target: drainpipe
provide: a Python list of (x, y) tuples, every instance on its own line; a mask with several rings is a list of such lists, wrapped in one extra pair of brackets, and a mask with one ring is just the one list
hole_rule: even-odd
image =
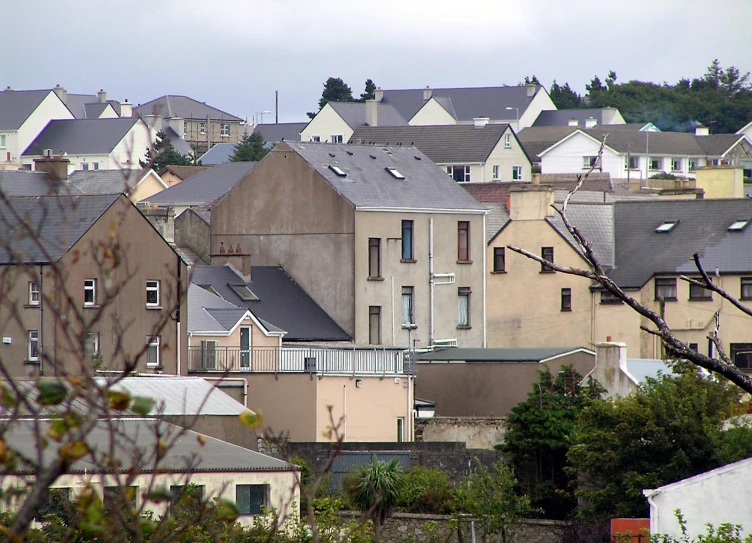
[(343, 438), (343, 442), (347, 441), (347, 420), (346, 416), (347, 404), (347, 389), (346, 385), (343, 385)]
[(43, 283), (44, 271), (44, 266), (40, 263), (40, 279), (39, 283), (40, 311), (39, 338), (38, 351), (39, 349), (39, 376), (43, 375), (44, 365), (44, 287)]
[(482, 286), (483, 292), (483, 302), (482, 306), (483, 312), (483, 348), (487, 348), (487, 327), (486, 323), (487, 319), (487, 305), (486, 301), (487, 295), (487, 271), (486, 244), (485, 239), (487, 214), (485, 212), (483, 216), (482, 243), (481, 245), (482, 249), (481, 253), (483, 264), (482, 263), (483, 282)]
[(407, 411), (406, 413), (407, 431), (406, 442), (413, 442), (413, 423), (414, 419), (412, 415), (413, 410), (412, 401), (412, 379), (408, 372), (407, 377)]
[(394, 280), (394, 276), (391, 276), (391, 319), (392, 323), (391, 326), (392, 346), (396, 346), (395, 327), (395, 299)]
[(176, 316), (177, 349), (176, 374), (181, 375), (181, 324), (182, 282), (182, 272), (181, 259), (179, 255), (177, 255), (177, 303), (178, 301)]
[(434, 283), (433, 279), (434, 273), (434, 264), (433, 247), (434, 241), (433, 218), (429, 217), (429, 252), (428, 256), (429, 262), (429, 343), (429, 347), (434, 346)]

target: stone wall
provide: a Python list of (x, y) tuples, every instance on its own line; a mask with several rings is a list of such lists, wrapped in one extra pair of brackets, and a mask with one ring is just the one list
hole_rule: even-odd
[(500, 417), (434, 417), (422, 419), (416, 419), (416, 440), (419, 435), (422, 442), (463, 442), (468, 449), (493, 449), (495, 445), (502, 444), (505, 433), (505, 419)]
[[(458, 535), (457, 526), (450, 515), (438, 515), (395, 513), (387, 520), (381, 530), (382, 540), (389, 543), (471, 543), (471, 518), (461, 518), (459, 523), (461, 530), (461, 539)], [(566, 523), (561, 521), (525, 519), (515, 528), (511, 542), (528, 543), (559, 543)], [(475, 530), (476, 540), (481, 541), (483, 533), (476, 524)], [(342, 512), (342, 516), (355, 517), (361, 516), (359, 512)], [(489, 543), (495, 540), (493, 536), (488, 539)]]

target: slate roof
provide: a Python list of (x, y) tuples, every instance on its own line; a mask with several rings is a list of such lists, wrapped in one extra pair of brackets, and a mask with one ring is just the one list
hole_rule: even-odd
[(655, 379), (659, 379), (659, 373), (663, 375), (673, 375), (674, 373), (672, 366), (664, 360), (656, 359), (626, 359), (626, 365), (630, 376), (636, 384), (645, 384), (648, 378)]
[[(609, 273), (610, 277), (622, 287), (641, 287), (655, 274), (688, 274), (697, 273), (691, 256), (698, 252), (706, 270), (718, 270), (722, 273), (747, 273), (752, 271), (752, 226), (740, 232), (729, 232), (728, 227), (734, 222), (741, 219), (752, 219), (752, 199), (727, 199), (632, 201), (618, 201), (614, 205), (615, 251), (615, 268)], [(655, 229), (665, 221), (680, 221), (669, 233), (656, 233)]]
[[(225, 300), (194, 283), (190, 283), (188, 290), (188, 312), (187, 329), (189, 333), (210, 332), (226, 332), (232, 329), (247, 311)], [(219, 319), (215, 316), (212, 310), (225, 311), (225, 318)], [(234, 316), (234, 320), (227, 325), (228, 316)]]
[(237, 162), (233, 163), (219, 164), (187, 179), (141, 201), (149, 204), (167, 205), (196, 206), (207, 205), (219, 199), (230, 190), (246, 175), (256, 166), (257, 162)]
[[(575, 109), (570, 109), (550, 110), (542, 111), (532, 126), (536, 127), (541, 126), (568, 126), (569, 121), (573, 119), (577, 120), (580, 127), (585, 127), (586, 121), (591, 117), (595, 119), (598, 125), (605, 125), (604, 114), (607, 111), (613, 111), (613, 108), (602, 108), (584, 109), (579, 108)], [(620, 124), (612, 125), (607, 126), (623, 126)]]
[[(506, 110), (507, 107), (518, 108), (521, 118), (534, 97), (528, 97), (526, 85), (515, 86), (464, 88), (438, 88), (432, 89), (432, 96), (459, 121), (471, 122), (475, 117), (488, 117), (494, 120), (507, 120), (515, 118), (517, 114), (514, 110)], [(393, 106), (403, 118), (409, 121), (426, 103), (423, 98), (424, 89), (401, 89), (399, 90), (384, 90), (381, 104)], [(547, 92), (543, 88), (539, 87), (537, 92)]]
[(128, 193), (133, 189), (148, 175), (151, 170), (147, 169), (139, 169), (135, 170), (76, 170), (69, 177), (68, 183), (74, 187), (82, 194), (109, 194)]
[(49, 90), (38, 90), (8, 91), (0, 91), (0, 131), (7, 131), (16, 130), (21, 127), (24, 123), (51, 91)]
[(252, 281), (246, 284), (259, 299), (258, 301), (242, 301), (228, 285), (244, 283), (243, 279), (230, 266), (196, 266), (193, 270), (192, 282), (198, 285), (210, 285), (226, 301), (237, 307), (250, 309), (255, 316), (286, 331), (284, 341), (347, 341), (351, 339), (280, 266), (253, 266), (251, 272)]
[(34, 172), (22, 170), (0, 170), (0, 190), (6, 197), (31, 196), (42, 196), (58, 194), (68, 195), (81, 193), (75, 187), (65, 182), (50, 180), (45, 172)]
[(562, 139), (578, 129), (578, 127), (560, 126), (533, 126), (524, 129), (517, 134), (518, 139), (532, 161), (535, 161), (540, 153), (562, 140)]
[(509, 220), (509, 212), (505, 205), (491, 203), (486, 205), (488, 209), (488, 213), (486, 219), (486, 243), (490, 243), (493, 238)]
[[(590, 240), (595, 255), (604, 267), (610, 267), (614, 265), (614, 224), (613, 205), (600, 203), (596, 204), (578, 204), (570, 203), (567, 207), (567, 217), (572, 225), (578, 228), (589, 242)], [(560, 216), (556, 214), (546, 219), (578, 252), (579, 249), (574, 239), (566, 228)]]
[(183, 180), (187, 179), (211, 168), (211, 166), (198, 166), (168, 165), (158, 172), (161, 177), (164, 173), (169, 172)]
[[(126, 471), (133, 466), (134, 444), (144, 451), (149, 459), (151, 452), (156, 450), (158, 438), (174, 443), (169, 452), (158, 464), (162, 472), (240, 472), (269, 471), (293, 471), (301, 469), (286, 462), (204, 435), (200, 443), (198, 438), (200, 434), (191, 430), (185, 430), (169, 423), (148, 419), (119, 419), (100, 422), (89, 435), (87, 442), (96, 454), (108, 454), (112, 446), (115, 459), (120, 461), (122, 471)], [(36, 458), (37, 442), (32, 422), (27, 418), (11, 425), (3, 436), (22, 457)], [(67, 473), (99, 473), (100, 469), (87, 456), (73, 463)], [(59, 453), (60, 444), (51, 440), (48, 447), (43, 451), (43, 464), (49, 464)], [(32, 469), (20, 461), (15, 473), (32, 473)], [(149, 473), (152, 469), (147, 460), (138, 470)], [(41, 421), (41, 432), (46, 433), (49, 421)], [(175, 440), (177, 434), (182, 432), (182, 436)], [(159, 436), (155, 431), (155, 427), (160, 429)], [(110, 425), (115, 426), (115, 433), (111, 430)]]
[(194, 152), (190, 145), (184, 138), (182, 134), (178, 134), (172, 127), (168, 126), (162, 128), (162, 131), (173, 146), (174, 150), (185, 156), (191, 155)]
[(120, 102), (113, 100), (108, 100), (102, 104), (97, 95), (79, 94), (68, 93), (66, 97), (66, 105), (76, 119), (89, 119), (98, 118), (105, 109), (107, 105), (111, 105), (117, 114), (120, 115)]
[(295, 123), (277, 123), (257, 124), (252, 133), (260, 133), (264, 141), (268, 144), (277, 143), (282, 140), (289, 141), (300, 141), (300, 132), (307, 126), (308, 122), (299, 122)]
[(509, 127), (507, 124), (488, 124), (481, 128), (466, 124), (454, 125), (390, 126), (362, 127), (356, 129), (350, 139), (351, 143), (412, 146), (419, 148), (428, 158), (437, 163), (478, 163), (486, 161)]
[(209, 116), (210, 120), (224, 120), (241, 122), (243, 119), (208, 105), (205, 103), (186, 96), (178, 95), (165, 95), (135, 107), (134, 110), (140, 116), (154, 114), (160, 115), (164, 118), (179, 117), (185, 119), (204, 120)]
[[(11, 198), (8, 204), (0, 203), (0, 264), (24, 262), (29, 263), (45, 263), (57, 261), (77, 242), (121, 195), (77, 195), (71, 196), (24, 197)], [(29, 237), (18, 238), (15, 234), (21, 230), (21, 224), (7, 206), (11, 205), (22, 221), (27, 222), (38, 234), (38, 239), (34, 240)], [(9, 246), (13, 249), (13, 254), (7, 250)]]
[(42, 156), (45, 149), (51, 149), (54, 154), (60, 154), (67, 153), (72, 155), (107, 154), (124, 138), (139, 120), (138, 117), (124, 118), (52, 120), (47, 125), (21, 155), (26, 156)]
[(199, 158), (200, 162), (204, 165), (215, 165), (230, 162), (230, 158), (234, 153), (235, 144), (231, 143), (217, 143)]
[(536, 348), (460, 348), (453, 347), (420, 354), (417, 356), (418, 362), (443, 361), (488, 362), (544, 362), (550, 358), (574, 353), (580, 351), (595, 355), (593, 351), (580, 347)]
[[(393, 146), (389, 147), (324, 143), (281, 142), (277, 148), (287, 145), (304, 159), (341, 194), (357, 207), (431, 209), (446, 209), (467, 212), (478, 212), (486, 209), (448, 176), (445, 171), (434, 164), (418, 148)], [(396, 169), (406, 179), (396, 179), (386, 168)], [(336, 166), (346, 173), (346, 177), (339, 177), (329, 166)]]
[[(330, 102), (328, 103), (351, 128), (367, 125), (366, 118), (366, 104), (354, 102)], [(393, 107), (387, 104), (380, 103), (377, 107), (377, 123), (381, 126), (394, 126), (407, 125), (407, 120)], [(300, 141), (299, 137), (296, 141)]]

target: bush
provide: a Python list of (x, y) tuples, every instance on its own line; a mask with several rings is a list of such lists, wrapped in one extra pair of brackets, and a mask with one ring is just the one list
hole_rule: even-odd
[(405, 512), (416, 513), (448, 514), (454, 512), (455, 491), (447, 473), (440, 469), (414, 466), (403, 476), (403, 484), (396, 507)]

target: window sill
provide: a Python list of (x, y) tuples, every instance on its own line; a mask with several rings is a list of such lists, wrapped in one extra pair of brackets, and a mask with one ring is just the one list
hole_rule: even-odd
[(164, 369), (164, 366), (160, 364), (148, 364), (147, 362), (146, 367), (147, 369), (162, 370)]
[(148, 305), (148, 304), (144, 307), (148, 310), (161, 310), (164, 308), (160, 305), (158, 306), (156, 305)]
[(489, 273), (494, 274), (507, 274), (508, 272), (504, 270), (500, 270), (502, 271), (492, 271)]
[(472, 326), (470, 325), (458, 325), (457, 328), (459, 330), (468, 330), (472, 329)]
[(466, 265), (473, 264), (473, 261), (471, 260), (457, 260), (456, 264)]
[(560, 312), (570, 312), (573, 310), (570, 308), (566, 309), (561, 309)]
[(376, 281), (376, 282), (385, 280), (385, 278), (380, 276), (376, 277), (377, 276), (372, 277), (370, 275), (367, 279), (367, 281)]
[(714, 298), (710, 297), (704, 297), (702, 298), (689, 298), (688, 301), (693, 302), (712, 302)]
[(98, 309), (101, 307), (97, 304), (84, 304), (83, 307), (85, 309)]
[(738, 299), (743, 300), (752, 300), (752, 297), (741, 297)]
[[(668, 302), (674, 302), (678, 301), (678, 298), (664, 298), (663, 301)], [(654, 301), (658, 302), (662, 301), (658, 298), (655, 298)]]
[(403, 263), (417, 263), (417, 260), (413, 259), (401, 259), (400, 262)]
[(29, 360), (31, 359), (27, 359), (22, 362), (26, 365), (39, 365), (39, 359)]
[(543, 274), (554, 274), (557, 272), (554, 270), (542, 270), (538, 273)]
[(38, 309), (40, 308), (40, 304), (25, 304), (23, 307), (23, 308), (28, 309)]
[(417, 325), (411, 326), (403, 323), (401, 326), (403, 330), (415, 330), (418, 328)]

